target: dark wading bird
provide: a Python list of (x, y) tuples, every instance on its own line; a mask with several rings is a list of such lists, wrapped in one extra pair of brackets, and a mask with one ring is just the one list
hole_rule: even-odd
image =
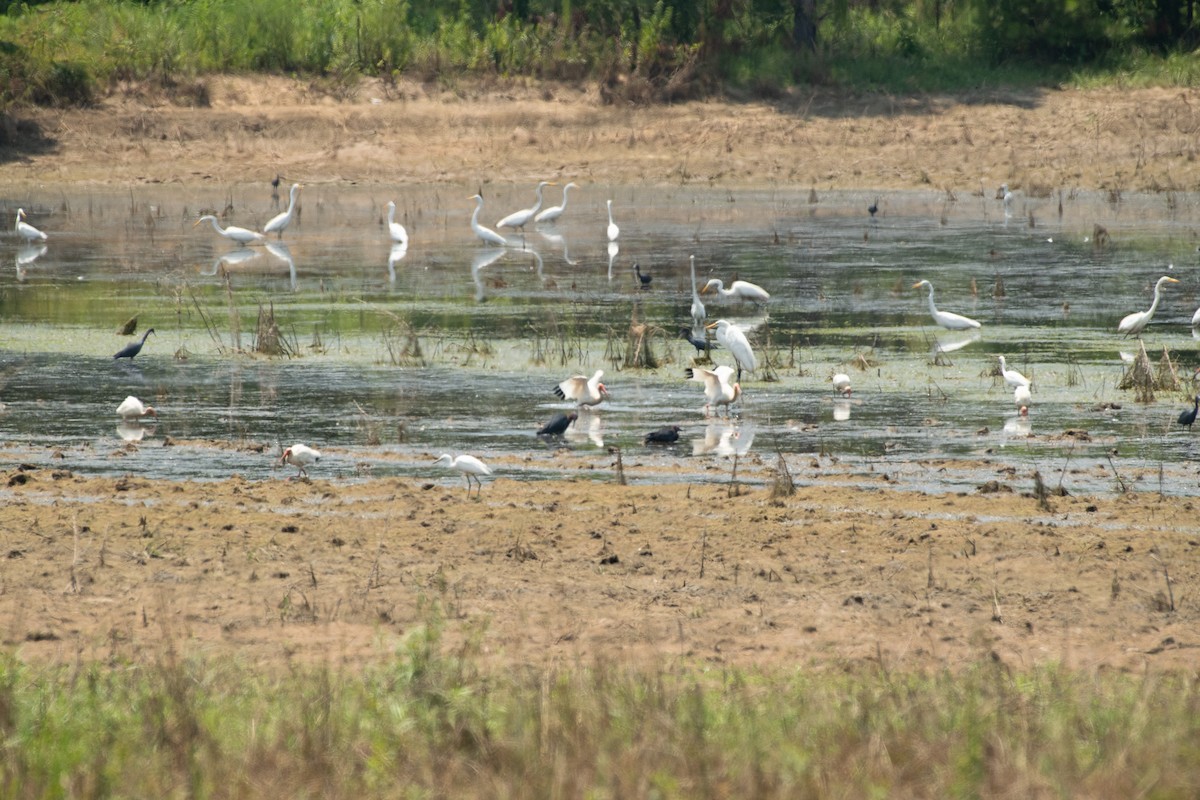
[(568, 413), (558, 413), (539, 429), (537, 433), (538, 436), (561, 436), (577, 419), (579, 415), (575, 412)]
[(113, 356), (113, 359), (128, 358), (132, 361), (135, 356), (139, 354), (148, 336), (156, 331), (150, 327), (145, 333), (140, 341), (131, 342)]
[(1194, 405), (1192, 409), (1183, 411), (1178, 418), (1178, 423), (1190, 429), (1197, 417), (1197, 413), (1200, 408), (1200, 396), (1194, 397)]
[(698, 355), (707, 353), (712, 349), (718, 349), (719, 345), (716, 341), (711, 342), (702, 337), (696, 337), (688, 327), (682, 327), (680, 333), (680, 338), (687, 340), (692, 346), (696, 348)]
[(646, 434), (644, 438), (644, 444), (648, 445), (655, 444), (672, 444), (678, 441), (681, 428), (678, 426), (667, 426)]
[(635, 274), (640, 282), (642, 288), (648, 289), (653, 279), (651, 275), (642, 273), (639, 264), (635, 262), (633, 269), (634, 269)]
[(879, 201), (877, 197), (872, 204), (867, 209), (871, 217), (875, 217), (878, 211), (878, 203)]

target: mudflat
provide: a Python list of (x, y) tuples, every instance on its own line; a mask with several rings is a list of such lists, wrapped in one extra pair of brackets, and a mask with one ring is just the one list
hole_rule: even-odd
[[(954, 668), (988, 656), (1022, 668), (1050, 661), (1088, 669), (1194, 668), (1200, 628), (1200, 535), (1192, 500), (1142, 491), (1081, 498), (1038, 491), (1035, 476), (997, 470), (994, 481), (963, 494), (929, 495), (894, 489), (883, 474), (874, 488), (847, 488), (822, 479), (821, 457), (790, 463), (802, 486), (792, 495), (761, 485), (668, 483), (629, 465), (630, 486), (610, 480), (514, 481), (501, 475), (468, 500), (463, 483), (387, 478), (349, 482), (228, 479), (217, 483), (105, 478), (9, 465), (0, 476), (0, 612), (5, 643), (25, 659), (45, 663), (134, 658), (168, 645), (199, 654), (232, 655), (280, 668), (295, 659), (360, 666), (386, 654), (432, 614), (443, 616), (449, 642), (476, 639), (496, 666), (651, 661), (832, 668), (877, 661), (889, 668)], [(801, 92), (769, 102), (725, 100), (656, 107), (603, 105), (591, 87), (521, 83), (439, 87), (364, 83), (335, 95), (284, 79), (223, 78), (206, 81), (207, 107), (184, 107), (145, 91), (108, 98), (97, 109), (23, 112), (10, 127), (20, 140), (0, 151), (0, 182), (10, 193), (28, 185), (266, 182), (278, 173), (311, 182), (476, 184), (557, 178), (594, 182), (860, 189), (930, 188), (954, 194), (993, 193), (1000, 182), (1041, 197), (1077, 188), (1121, 193), (1192, 191), (1200, 184), (1196, 155), (1200, 94), (1184, 89), (994, 92), (962, 97), (842, 96)]]

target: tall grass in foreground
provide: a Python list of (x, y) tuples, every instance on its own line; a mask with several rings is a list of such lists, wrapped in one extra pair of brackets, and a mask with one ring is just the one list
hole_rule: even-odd
[(6, 657), (0, 664), (0, 794), (6, 797), (582, 797), (745, 798), (800, 797), (985, 797), (1192, 798), (1200, 788), (1200, 692), (1195, 675), (1083, 674), (1055, 667), (1016, 672), (988, 659), (954, 675), (684, 667), (637, 669), (607, 663), (588, 667), (485, 671), (468, 651), (445, 655), (435, 627), (416, 633), (403, 650), (362, 672), (298, 666), (276, 675), (230, 660), (177, 660), (167, 654), (156, 664), (39, 669)]

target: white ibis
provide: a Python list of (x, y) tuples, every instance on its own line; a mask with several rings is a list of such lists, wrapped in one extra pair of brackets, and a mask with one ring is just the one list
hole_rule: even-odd
[(714, 292), (727, 299), (739, 299), (761, 304), (768, 302), (770, 298), (770, 294), (760, 286), (746, 281), (738, 280), (733, 281), (727, 289), (721, 279), (714, 278), (709, 280), (699, 293), (703, 294)]
[(1027, 416), (1032, 403), (1032, 394), (1029, 386), (1019, 385), (1014, 388), (1014, 402), (1018, 410), (1019, 416)]
[(203, 215), (195, 223), (194, 228), (206, 220), (210, 221), (214, 229), (223, 237), (242, 245), (259, 244), (265, 243), (266, 237), (259, 232), (236, 226), (221, 227), (214, 215)]
[(938, 325), (949, 330), (961, 330), (976, 329), (981, 327), (981, 322), (950, 312), (940, 311), (936, 306), (934, 300), (934, 286), (927, 280), (922, 280), (912, 285), (914, 289), (924, 287), (928, 288), (928, 304), (931, 316)]
[(851, 382), (849, 376), (844, 373), (837, 373), (832, 376), (832, 384), (836, 392), (844, 396), (849, 397), (852, 392)]
[(1178, 283), (1178, 280), (1168, 276), (1161, 276), (1155, 285), (1152, 305), (1147, 311), (1131, 313), (1123, 318), (1118, 325), (1118, 332), (1126, 337), (1133, 336), (1139, 336), (1153, 318), (1161, 299), (1161, 288), (1168, 283)]
[(263, 227), (263, 234), (277, 233), (277, 238), (281, 239), (284, 231), (293, 221), (298, 192), (302, 189), (302, 184), (296, 183), (292, 185), (289, 194), (289, 203), (287, 209), (274, 217)]
[(389, 233), (393, 242), (403, 247), (407, 247), (409, 241), (407, 231), (403, 225), (395, 221), (396, 206), (392, 200), (387, 203), (388, 214), (387, 216)]
[(740, 398), (741, 394), (740, 384), (736, 382), (730, 384), (730, 378), (734, 375), (734, 368), (722, 365), (712, 370), (700, 368), (689, 368), (685, 370), (685, 375), (688, 379), (704, 383), (706, 403), (704, 407), (706, 417), (711, 415), (711, 407), (717, 405), (725, 405), (728, 413), (729, 406)]
[(294, 444), (284, 450), (278, 465), (289, 464), (298, 468), (297, 477), (303, 476), (307, 478), (307, 468), (318, 462), (321, 456), (319, 451), (303, 444)]
[(1005, 356), (1001, 355), (998, 358), (1002, 376), (1008, 386), (1014, 389), (1019, 386), (1023, 386), (1027, 388), (1031, 385), (1031, 381), (1018, 371), (1007, 367)]
[(753, 371), (757, 365), (755, 354), (747, 338), (742, 330), (724, 318), (708, 325), (708, 329), (715, 328), (718, 342), (730, 352), (737, 365), (737, 381), (740, 382), (742, 370)]
[(561, 204), (557, 206), (553, 206), (542, 210), (533, 218), (536, 223), (551, 223), (557, 221), (565, 211), (567, 206), (568, 192), (569, 188), (578, 188), (574, 182), (570, 182), (563, 187), (563, 195)]
[(610, 396), (606, 387), (601, 381), (604, 374), (603, 370), (597, 370), (591, 378), (581, 375), (576, 375), (561, 382), (554, 389), (555, 395), (562, 399), (573, 400), (577, 402), (580, 408), (587, 406), (595, 406)]
[(483, 462), (474, 456), (463, 454), (453, 457), (448, 454), (443, 454), (434, 462), (434, 466), (441, 466), (458, 471), (463, 474), (468, 486), (468, 497), (470, 496), (472, 479), (478, 484), (480, 492), (482, 484), (479, 476), (491, 476), (494, 472)]
[(15, 229), (17, 234), (27, 242), (44, 241), (48, 239), (47, 234), (24, 221), (26, 214), (24, 210), (20, 208), (17, 211)]
[(504, 237), (492, 230), (480, 224), (478, 219), (482, 209), (484, 201), (481, 194), (477, 194), (468, 199), (476, 200), (477, 205), (471, 219), (471, 227), (477, 237), (487, 244), (503, 246), (507, 246), (507, 241)]
[(139, 419), (146, 416), (152, 416), (157, 417), (157, 411), (151, 406), (145, 404), (137, 398), (133, 396), (127, 396), (118, 406), (116, 410), (119, 417), (128, 420)]

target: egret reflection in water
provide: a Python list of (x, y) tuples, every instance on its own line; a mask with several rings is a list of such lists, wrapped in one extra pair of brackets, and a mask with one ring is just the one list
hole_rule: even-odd
[(589, 411), (580, 414), (574, 425), (569, 428), (564, 435), (569, 442), (576, 443), (581, 443), (589, 441), (596, 447), (603, 448), (605, 444), (604, 440), (603, 419), (602, 415)]
[(286, 264), (289, 270), (289, 284), (293, 292), (296, 291), (298, 283), (296, 265), (291, 254), (289, 247), (281, 241), (268, 241), (265, 245), (266, 249), (276, 258)]
[(137, 442), (141, 441), (148, 435), (153, 435), (156, 429), (153, 424), (143, 424), (137, 421), (126, 421), (122, 420), (116, 427), (116, 433), (124, 442)]
[(538, 232), (545, 241), (557, 247), (561, 250), (562, 258), (568, 265), (573, 266), (578, 265), (578, 260), (572, 260), (569, 254), (569, 246), (565, 235), (539, 230)]
[(24, 280), (26, 276), (26, 268), (32, 264), (47, 252), (48, 246), (45, 244), (22, 245), (17, 252), (15, 260), (16, 273), (18, 280)]
[(222, 270), (242, 266), (262, 256), (262, 251), (242, 247), (221, 255), (214, 259), (211, 270), (200, 273), (206, 276), (213, 276), (219, 274)]
[(408, 247), (407, 243), (396, 243), (391, 246), (387, 263), (389, 278), (389, 282), (394, 284), (396, 279), (396, 274), (395, 269), (397, 264), (407, 256)]
[(486, 299), (485, 290), (485, 284), (483, 276), (483, 270), (505, 256), (508, 250), (500, 248), (491, 249), (478, 251), (472, 258), (471, 275), (476, 288), (475, 297), (475, 302), (482, 302)]
[(703, 437), (692, 440), (693, 455), (743, 456), (751, 450), (756, 432), (755, 423), (748, 421), (724, 421), (713, 419), (706, 424)]
[(833, 411), (832, 415), (834, 421), (843, 422), (848, 421), (851, 416), (851, 405), (852, 401), (847, 399), (838, 399), (833, 401)]
[(613, 277), (613, 271), (615, 259), (619, 253), (619, 244), (615, 241), (610, 241), (607, 246), (608, 262), (608, 280), (611, 281)]

